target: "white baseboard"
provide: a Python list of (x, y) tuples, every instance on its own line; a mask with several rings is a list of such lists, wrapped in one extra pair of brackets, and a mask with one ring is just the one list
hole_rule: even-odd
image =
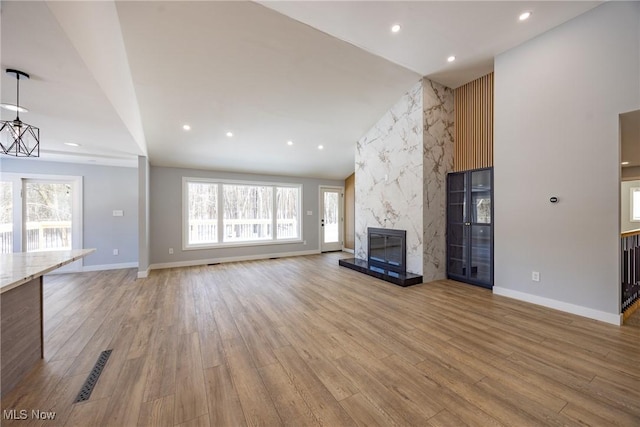
[(120, 269), (137, 268), (139, 264), (136, 262), (129, 262), (131, 263), (126, 263), (108, 264), (98, 265), (82, 266), (80, 271), (85, 272), (112, 270)]
[(598, 310), (569, 303), (548, 298), (517, 291), (511, 289), (494, 286), (493, 291), (494, 294), (503, 296), (546, 307), (585, 317), (596, 320), (615, 325), (622, 325), (622, 314), (614, 314), (605, 312)]
[(343, 246), (342, 251), (353, 254), (355, 253), (354, 249), (344, 248)]
[(317, 250), (299, 251), (295, 252), (275, 253), (255, 255), (216, 258), (193, 260), (164, 263), (154, 263), (149, 266), (149, 270), (195, 266), (219, 263), (256, 260), (275, 258), (310, 255), (319, 254), (321, 251)]
[(137, 274), (137, 278), (139, 279), (143, 279), (148, 277), (150, 269), (150, 267), (149, 267), (145, 270), (139, 270)]

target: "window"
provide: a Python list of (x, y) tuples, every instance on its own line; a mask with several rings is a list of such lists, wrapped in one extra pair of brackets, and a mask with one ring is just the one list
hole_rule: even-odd
[(0, 253), (9, 253), (13, 252), (13, 195), (12, 182), (8, 181), (2, 181), (0, 184)]
[(243, 244), (259, 244), (288, 242), (301, 240), (300, 207), (302, 189), (301, 185), (285, 184), (237, 182), (191, 178), (183, 178), (184, 204), (185, 210), (184, 249), (191, 249)]
[(640, 222), (640, 187), (631, 188), (631, 221), (635, 221)]
[(188, 185), (188, 240), (189, 244), (196, 245), (209, 244), (218, 242), (218, 212), (217, 189), (217, 184), (194, 182), (189, 182)]
[(273, 188), (268, 186), (231, 185), (223, 183), (224, 207), (224, 242), (243, 242), (261, 240), (271, 240), (273, 236)]

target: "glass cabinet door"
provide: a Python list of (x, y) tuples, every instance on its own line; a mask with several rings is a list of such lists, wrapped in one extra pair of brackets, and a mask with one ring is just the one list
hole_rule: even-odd
[(493, 241), (492, 216), (493, 212), (492, 203), (492, 169), (482, 169), (473, 171), (454, 173), (448, 174), (447, 233), (447, 273), (450, 278), (486, 287), (492, 287), (493, 279)]
[(492, 281), (491, 275), (492, 226), (492, 187), (491, 170), (486, 169), (477, 171), (470, 172), (471, 177), (470, 200), (470, 216), (468, 220), (470, 229), (470, 260), (471, 268), (469, 277), (474, 281), (484, 284), (490, 285)]
[(449, 273), (455, 275), (464, 276), (467, 268), (467, 244), (465, 220), (466, 214), (466, 178), (465, 174), (448, 174), (448, 197), (447, 220), (447, 249), (448, 253), (447, 268)]

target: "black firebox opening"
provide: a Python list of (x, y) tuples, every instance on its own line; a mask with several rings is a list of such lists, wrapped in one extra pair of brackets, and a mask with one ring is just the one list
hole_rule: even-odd
[(379, 267), (386, 270), (402, 273), (406, 273), (406, 230), (401, 230), (387, 229), (368, 227), (368, 262), (370, 267)]

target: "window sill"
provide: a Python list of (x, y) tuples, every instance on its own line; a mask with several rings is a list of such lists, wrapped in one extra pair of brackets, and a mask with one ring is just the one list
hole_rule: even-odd
[(293, 239), (289, 240), (270, 240), (262, 241), (240, 242), (235, 242), (219, 243), (211, 244), (195, 245), (183, 246), (183, 251), (200, 250), (216, 249), (231, 248), (242, 247), (265, 246), (273, 245), (294, 244), (301, 244), (305, 242), (301, 239)]

